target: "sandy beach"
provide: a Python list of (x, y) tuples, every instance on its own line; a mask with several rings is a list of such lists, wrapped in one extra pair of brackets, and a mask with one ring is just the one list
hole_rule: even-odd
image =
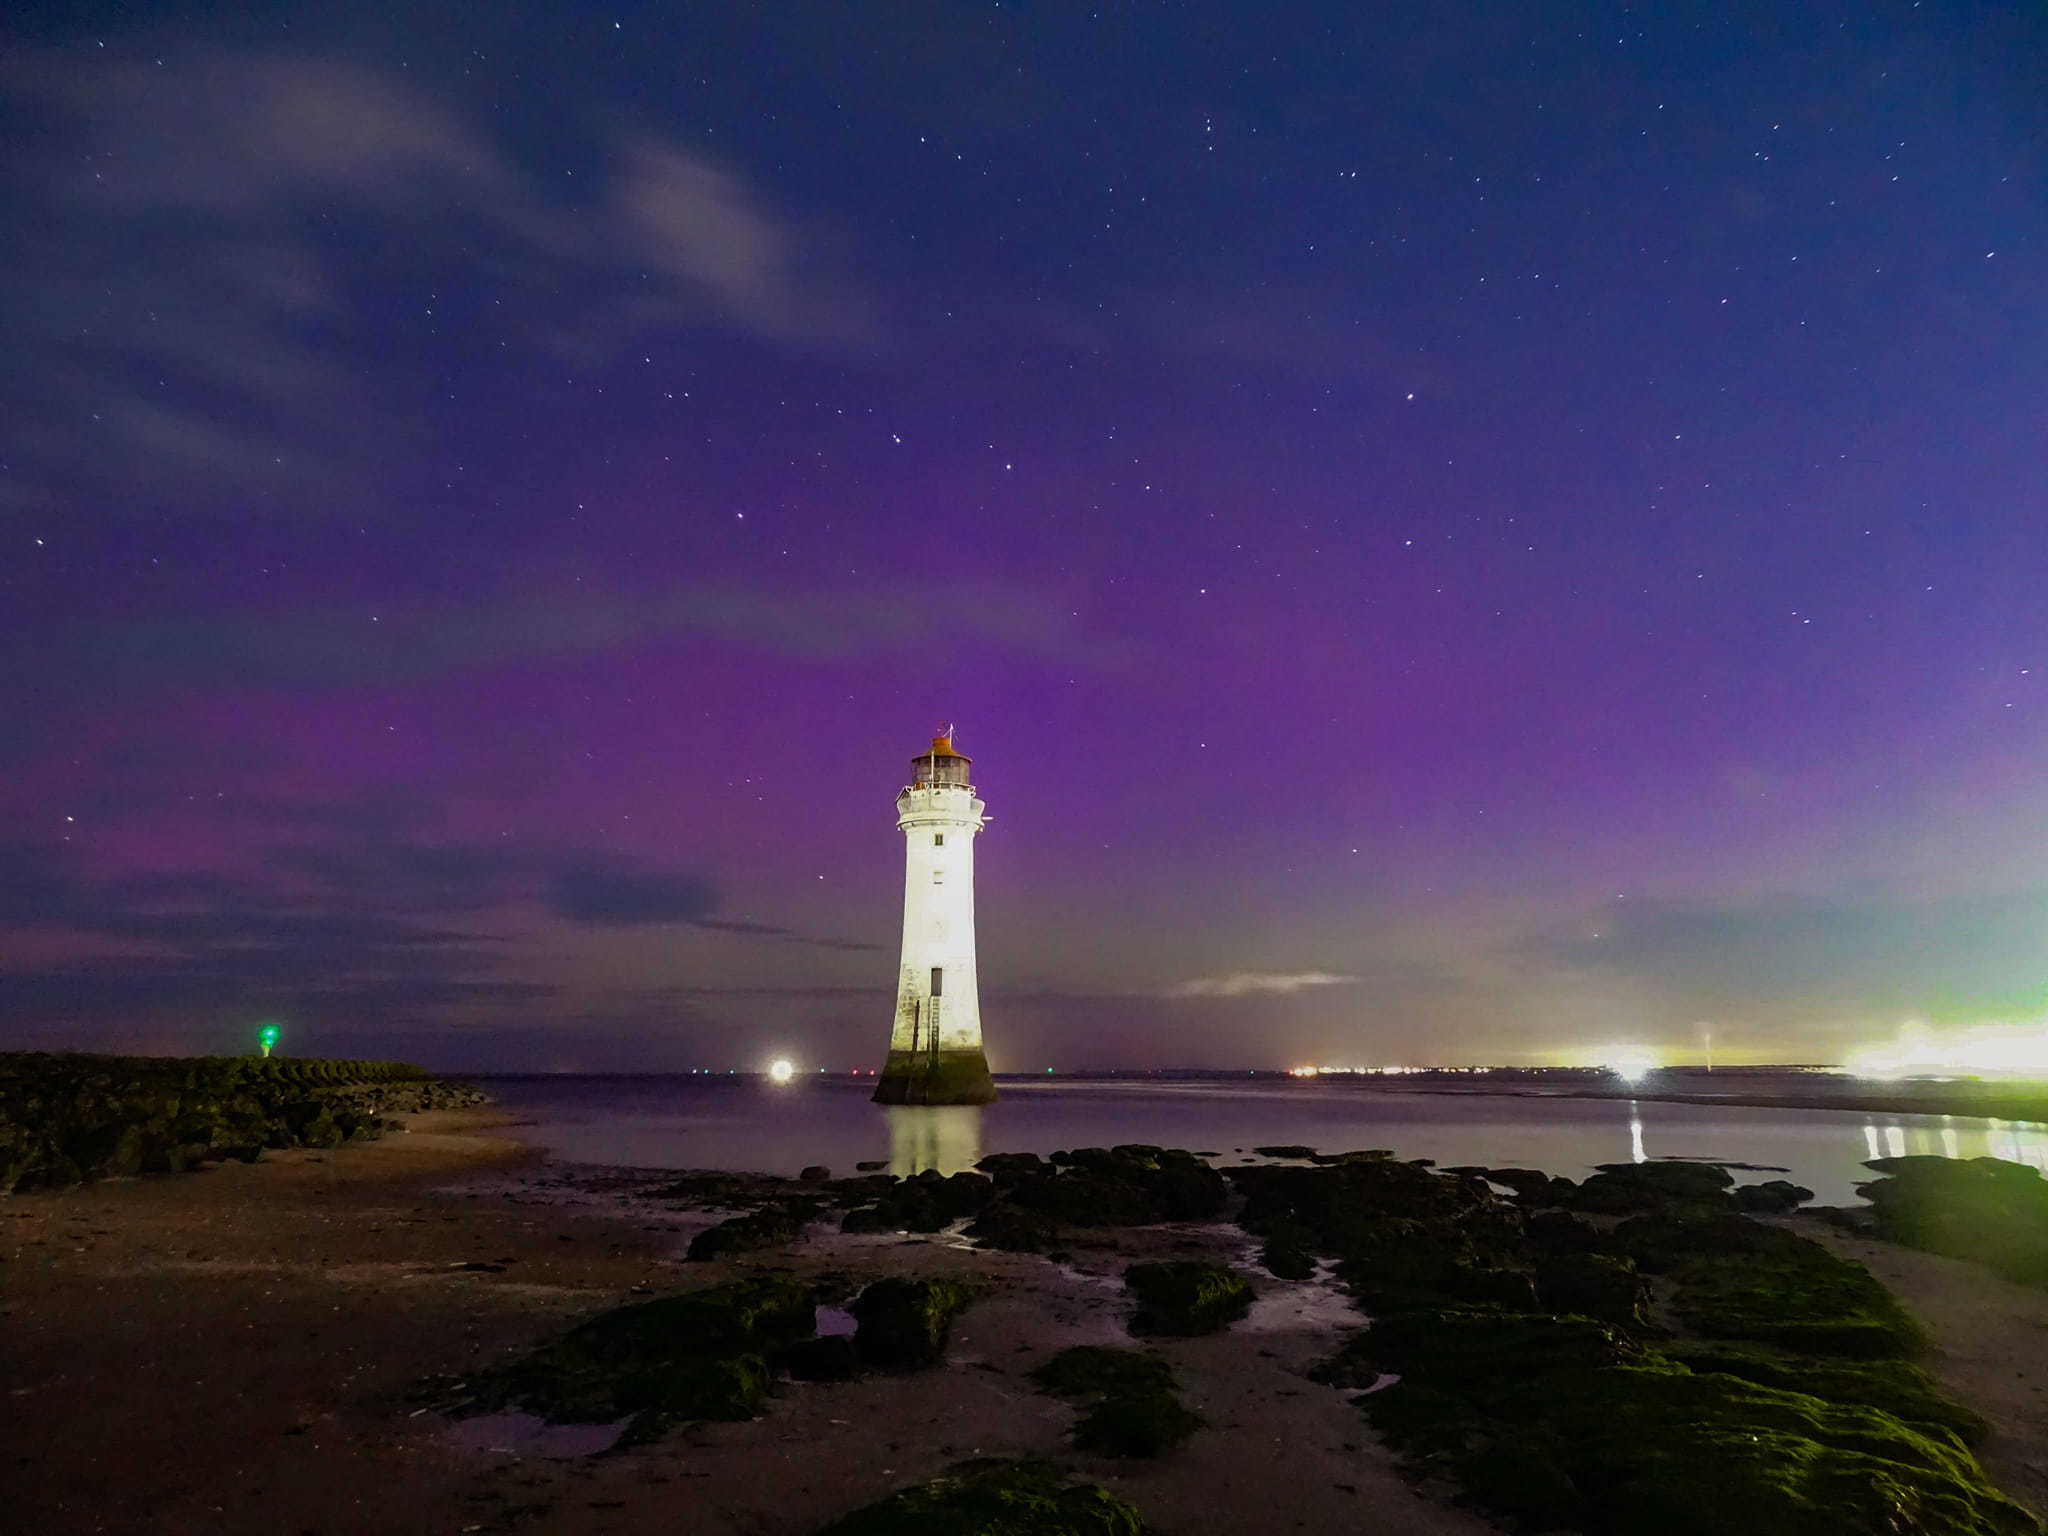
[[(0, 1463), (16, 1528), (50, 1533), (689, 1532), (806, 1536), (837, 1516), (975, 1455), (1043, 1454), (1131, 1500), (1165, 1536), (1262, 1532), (1460, 1533), (1496, 1529), (1436, 1490), (1415, 1488), (1342, 1393), (1303, 1375), (1358, 1318), (1330, 1287), (1256, 1277), (1262, 1296), (1251, 1317), (1222, 1335), (1157, 1342), (1209, 1427), (1156, 1463), (1111, 1462), (1067, 1445), (1076, 1410), (1032, 1386), (1027, 1373), (1067, 1344), (1124, 1342), (1117, 1274), (1136, 1257), (1244, 1254), (1243, 1235), (1211, 1225), (1113, 1231), (1072, 1247), (1070, 1261), (977, 1251), (944, 1237), (841, 1236), (820, 1225), (796, 1249), (733, 1262), (685, 1263), (687, 1237), (709, 1219), (632, 1195), (653, 1181), (621, 1176), (610, 1191), (541, 1163), (487, 1111), (414, 1115), (409, 1133), (338, 1151), (281, 1153), (184, 1176), (116, 1181), (0, 1202)], [(713, 1283), (758, 1267), (786, 1267), (837, 1295), (884, 1274), (969, 1275), (992, 1284), (959, 1320), (945, 1364), (921, 1374), (780, 1387), (770, 1411), (751, 1423), (695, 1425), (615, 1457), (565, 1457), (515, 1421), (450, 1421), (421, 1405), (420, 1385), (507, 1360), (588, 1316), (651, 1292)], [(1871, 1266), (1932, 1329), (1936, 1370), (1957, 1395), (1999, 1424), (1985, 1464), (2006, 1490), (2038, 1510), (2048, 1493), (2048, 1297), (1960, 1263), (1836, 1234), (1814, 1219), (1797, 1225)]]

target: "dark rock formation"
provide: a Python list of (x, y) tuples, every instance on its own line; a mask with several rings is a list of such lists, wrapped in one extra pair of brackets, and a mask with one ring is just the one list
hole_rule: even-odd
[(263, 1057), (167, 1058), (101, 1056), (78, 1053), (15, 1053), (0, 1055), (0, 1193), (61, 1186), (97, 1178), (186, 1170), (216, 1159), (256, 1160), (265, 1148), (334, 1145), (381, 1136), (389, 1113), (485, 1102), (485, 1096), (468, 1085), (440, 1082), (411, 1064)]
[(1066, 1350), (1033, 1372), (1033, 1378), (1044, 1390), (1092, 1403), (1091, 1412), (1075, 1427), (1076, 1446), (1111, 1456), (1151, 1458), (1175, 1447), (1202, 1426), (1203, 1421), (1183, 1405), (1169, 1364), (1148, 1352), (1093, 1346), (1080, 1346)]
[(796, 1239), (817, 1211), (817, 1201), (795, 1199), (771, 1202), (750, 1213), (728, 1219), (695, 1235), (686, 1255), (692, 1261), (712, 1260), (733, 1254), (785, 1246)]
[(1814, 1198), (1814, 1191), (1785, 1180), (1769, 1180), (1757, 1184), (1737, 1187), (1731, 1192), (1736, 1208), (1745, 1212), (1759, 1214), (1783, 1214)]
[(1125, 1273), (1125, 1287), (1139, 1305), (1130, 1323), (1132, 1333), (1189, 1336), (1219, 1331), (1246, 1314), (1254, 1297), (1253, 1288), (1243, 1275), (1226, 1265), (1196, 1260), (1142, 1263), (1130, 1266)]
[(856, 1298), (851, 1309), (858, 1323), (853, 1342), (863, 1367), (901, 1372), (931, 1366), (942, 1356), (954, 1316), (974, 1298), (974, 1291), (967, 1285), (947, 1280), (914, 1280), (890, 1277), (872, 1283)]
[(784, 1355), (815, 1333), (815, 1306), (808, 1286), (783, 1276), (762, 1276), (621, 1308), (600, 1315), (532, 1355), (469, 1383), (467, 1399), (453, 1412), (476, 1413), (516, 1406), (554, 1423), (608, 1423), (630, 1416), (633, 1420), (620, 1444), (644, 1443), (675, 1423), (702, 1419), (725, 1420), (752, 1418), (764, 1406), (774, 1369)]

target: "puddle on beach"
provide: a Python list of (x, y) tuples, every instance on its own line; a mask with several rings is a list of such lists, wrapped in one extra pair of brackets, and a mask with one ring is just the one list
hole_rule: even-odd
[(456, 1421), (445, 1433), (450, 1442), (470, 1452), (562, 1459), (576, 1459), (595, 1455), (613, 1448), (631, 1422), (630, 1416), (608, 1424), (550, 1424), (536, 1415), (515, 1411), (507, 1411)]
[(857, 1330), (857, 1321), (852, 1312), (846, 1309), (820, 1305), (816, 1310), (815, 1332), (821, 1337), (832, 1336), (851, 1337)]

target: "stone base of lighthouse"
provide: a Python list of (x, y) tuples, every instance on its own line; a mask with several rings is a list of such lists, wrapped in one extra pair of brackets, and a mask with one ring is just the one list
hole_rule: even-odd
[(936, 1052), (891, 1049), (872, 1101), (884, 1104), (915, 1105), (970, 1105), (992, 1103), (999, 1097), (982, 1048), (941, 1050)]

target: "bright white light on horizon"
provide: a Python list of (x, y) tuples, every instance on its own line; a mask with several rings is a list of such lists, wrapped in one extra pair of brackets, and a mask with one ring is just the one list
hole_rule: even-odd
[(774, 1060), (769, 1069), (769, 1075), (775, 1083), (788, 1083), (793, 1079), (795, 1068), (791, 1061), (785, 1058)]
[(1626, 1082), (1632, 1084), (1639, 1081), (1660, 1064), (1655, 1056), (1645, 1048), (1634, 1046), (1624, 1046), (1611, 1051), (1603, 1064)]
[(1941, 1031), (1916, 1020), (1903, 1025), (1892, 1042), (1868, 1046), (1848, 1054), (1843, 1064), (1848, 1073), (1862, 1078), (1889, 1079), (1913, 1076), (1961, 1076), (1982, 1078), (2035, 1080), (2048, 1079), (2048, 1021), (2026, 1024), (1990, 1023)]

